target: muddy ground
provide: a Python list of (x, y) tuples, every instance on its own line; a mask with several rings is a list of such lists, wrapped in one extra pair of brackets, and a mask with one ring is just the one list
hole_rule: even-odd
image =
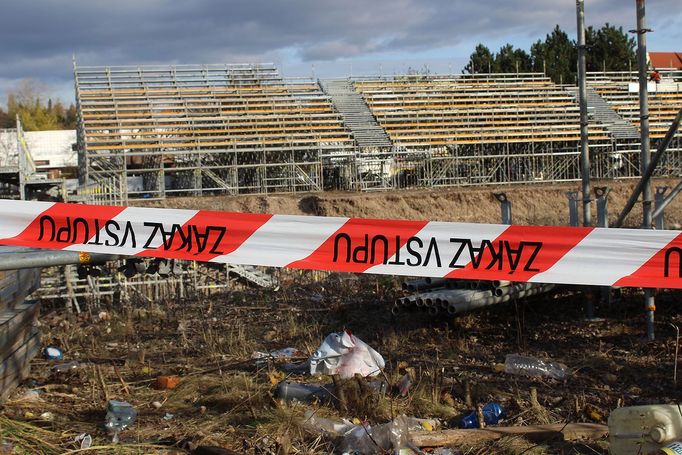
[[(77, 435), (88, 432), (95, 441), (88, 453), (190, 453), (200, 446), (218, 446), (240, 453), (328, 453), (339, 449), (342, 442), (308, 429), (303, 414), (310, 409), (318, 416), (382, 424), (404, 413), (411, 416), (437, 419), (443, 428), (455, 427), (467, 410), (467, 388), (473, 405), (497, 401), (505, 408), (504, 426), (575, 422), (606, 423), (610, 411), (618, 406), (676, 402), (680, 394), (674, 379), (676, 327), (682, 326), (679, 291), (660, 291), (657, 296), (657, 341), (646, 342), (641, 292), (632, 289), (614, 292), (610, 303), (599, 301), (592, 289), (560, 288), (550, 294), (509, 302), (460, 316), (433, 316), (415, 309), (392, 315), (390, 309), (401, 291), (402, 278), (292, 272), (281, 273), (282, 285), (278, 292), (244, 288), (207, 297), (89, 307), (80, 315), (66, 313), (60, 305), (45, 306), (40, 320), (44, 343), (62, 347), (67, 360), (78, 360), (79, 367), (63, 374), (52, 371), (55, 361), (35, 359), (30, 378), (0, 410), (0, 448), (15, 453), (78, 453)], [(498, 222), (499, 206), (491, 197), (492, 188), (384, 194), (275, 196), (267, 197), (178, 199), (165, 203), (174, 207), (261, 212)], [(274, 362), (258, 364), (251, 358), (254, 351), (269, 351), (290, 346), (298, 349), (302, 360), (313, 352), (329, 332), (349, 329), (383, 355), (387, 363), (383, 379), (391, 385), (386, 396), (367, 395), (354, 380), (346, 384), (345, 403), (286, 403), (275, 398), (274, 389), (279, 380), (330, 383), (330, 379), (284, 374)], [(533, 224), (567, 224), (566, 192), (570, 186), (510, 187), (507, 192), (514, 205), (515, 222)], [(454, 451), (464, 454), (608, 454), (607, 440), (568, 442), (555, 439), (531, 442), (519, 437), (508, 437), (494, 442), (458, 445)], [(570, 372), (566, 379), (530, 378), (503, 373), (500, 367), (508, 353), (520, 353), (564, 363)], [(122, 399), (134, 405), (139, 413), (136, 423), (121, 434), (115, 446), (102, 427), (107, 399)], [(393, 387), (406, 371), (414, 374), (414, 385), (407, 397), (397, 395)], [(614, 214), (627, 196), (629, 184), (613, 185), (612, 205)], [(156, 388), (158, 375), (177, 375), (181, 384), (171, 391)], [(596, 302), (596, 320), (585, 320), (584, 303), (591, 298)], [(680, 223), (678, 202), (670, 209), (669, 223)], [(531, 389), (537, 389), (537, 404), (531, 400)]]

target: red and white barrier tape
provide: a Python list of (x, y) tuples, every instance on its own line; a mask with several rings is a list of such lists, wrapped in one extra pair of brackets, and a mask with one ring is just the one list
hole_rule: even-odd
[(0, 200), (0, 244), (136, 256), (170, 258), (227, 263), (378, 274), (555, 283), (662, 288), (682, 288), (682, 232), (674, 231), (528, 226), (303, 216), (295, 216), (108, 206)]

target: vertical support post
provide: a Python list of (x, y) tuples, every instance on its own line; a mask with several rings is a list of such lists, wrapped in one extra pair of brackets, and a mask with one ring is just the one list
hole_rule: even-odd
[(500, 202), (501, 214), (501, 223), (507, 225), (512, 225), (512, 203), (508, 199), (505, 193), (493, 193), (494, 197)]
[(659, 210), (665, 200), (665, 194), (668, 190), (668, 186), (656, 186), (656, 193), (654, 196), (654, 204), (656, 216), (654, 218), (654, 224), (658, 230), (665, 230), (665, 219), (663, 216), (663, 209)]
[(19, 115), (18, 113), (16, 116), (16, 133), (17, 159), (19, 187), (19, 200), (27, 200), (25, 186), (26, 178), (25, 171), (27, 167), (25, 151), (23, 150), (22, 137), (23, 132)]
[(654, 223), (657, 230), (664, 230), (666, 229), (663, 210), (658, 209), (663, 206), (663, 202), (665, 201), (665, 195), (669, 187), (667, 186), (658, 186), (655, 190), (655, 211), (656, 215), (654, 218)]
[(595, 187), (595, 192), (597, 207), (597, 226), (603, 228), (608, 228), (608, 195), (610, 191), (607, 187)]
[[(597, 214), (597, 227), (604, 228), (608, 228), (608, 195), (610, 191), (608, 187), (595, 187), (594, 190), (596, 198)], [(611, 288), (608, 286), (601, 286), (601, 302), (610, 305), (611, 301)]]
[[(646, 29), (645, 0), (636, 0), (637, 24), (636, 28), (638, 49), (637, 57), (638, 61), (639, 94), (640, 116), (640, 140), (641, 144), (640, 163), (640, 171), (643, 176), (649, 166), (650, 158), (649, 125), (647, 66), (646, 33), (650, 30)], [(645, 289), (644, 303), (646, 314), (647, 340), (651, 341), (655, 340), (654, 327), (654, 318), (655, 304), (652, 289)], [(648, 181), (642, 190), (643, 202), (643, 229), (650, 229), (652, 224), (651, 213), (651, 185)]]
[(587, 108), (586, 75), (585, 42), (584, 9), (584, 0), (576, 0), (577, 11), (578, 65), (578, 84), (580, 115), (580, 135), (581, 139), (580, 168), (582, 184), (583, 226), (591, 226), (590, 187), (590, 161), (588, 143), (588, 121)]
[(567, 191), (566, 195), (568, 199), (569, 213), (569, 226), (575, 227), (579, 226), (579, 209), (578, 205), (579, 201), (579, 193), (576, 191)]

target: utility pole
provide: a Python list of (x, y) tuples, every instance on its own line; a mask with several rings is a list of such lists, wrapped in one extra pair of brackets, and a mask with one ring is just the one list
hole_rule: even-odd
[(587, 227), (591, 225), (591, 214), (590, 199), (591, 195), (590, 186), (590, 161), (588, 143), (588, 127), (586, 79), (585, 42), (584, 9), (584, 0), (576, 0), (577, 14), (578, 66), (578, 82), (580, 117), (580, 136), (581, 140), (580, 145), (581, 149), (580, 158), (580, 163), (582, 186), (583, 226)]
[[(640, 165), (642, 177), (649, 166), (650, 155), (649, 125), (647, 64), (646, 57), (646, 33), (651, 30), (646, 28), (645, 9), (645, 0), (636, 0), (637, 22), (636, 34), (637, 32), (638, 54), (639, 99), (640, 109), (640, 138), (641, 144)], [(647, 337), (649, 341), (654, 341), (654, 316), (655, 304), (652, 289), (645, 289), (645, 302)], [(642, 191), (643, 217), (643, 229), (652, 229), (652, 198), (651, 183), (647, 182)]]

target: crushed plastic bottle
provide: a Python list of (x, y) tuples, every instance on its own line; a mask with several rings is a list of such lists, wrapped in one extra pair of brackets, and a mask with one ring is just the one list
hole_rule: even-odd
[(567, 366), (560, 363), (554, 362), (543, 361), (534, 357), (524, 356), (517, 354), (508, 354), (505, 358), (505, 372), (510, 374), (521, 375), (531, 377), (548, 377), (560, 380), (565, 379), (567, 372)]
[(78, 361), (75, 360), (64, 363), (56, 364), (52, 367), (52, 371), (56, 373), (65, 373), (76, 369), (79, 368), (80, 364)]
[(118, 441), (118, 434), (133, 424), (137, 415), (137, 412), (133, 406), (126, 402), (114, 400), (109, 400), (107, 404), (107, 413), (106, 413), (104, 426), (109, 434), (113, 435), (112, 442), (117, 443)]
[(287, 401), (314, 402), (314, 401), (327, 402), (331, 401), (332, 397), (332, 393), (334, 389), (333, 384), (324, 385), (314, 384), (303, 384), (287, 381), (282, 381), (277, 386), (275, 390), (275, 396), (280, 399)]
[[(493, 425), (499, 423), (504, 414), (504, 411), (500, 403), (492, 402), (485, 405), (482, 409), (483, 418), (486, 425)], [(468, 415), (462, 418), (459, 424), (460, 428), (480, 428), (476, 410)]]

